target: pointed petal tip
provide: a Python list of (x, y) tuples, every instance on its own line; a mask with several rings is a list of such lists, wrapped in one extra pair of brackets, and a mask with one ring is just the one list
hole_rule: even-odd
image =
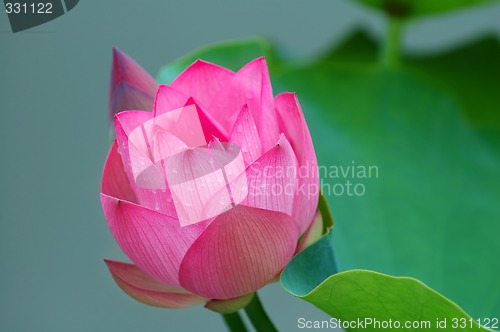
[[(104, 209), (120, 204), (120, 199), (101, 192), (100, 195), (100, 201), (103, 208)], [(108, 223), (109, 225), (109, 220)]]
[(196, 59), (196, 60), (187, 67), (185, 71), (186, 71), (190, 68), (203, 67), (214, 67), (218, 69), (220, 69), (225, 72), (229, 72), (234, 73), (233, 71), (225, 67), (209, 61), (199, 58)]
[(297, 99), (297, 93), (295, 92), (286, 91), (279, 94), (275, 97), (275, 101), (277, 99), (283, 98), (287, 98), (292, 97), (296, 99)]
[(250, 62), (258, 62), (262, 61), (266, 62), (266, 60), (265, 56), (261, 56), (259, 57), (258, 57), (252, 61)]
[(279, 130), (285, 133), (294, 152), (299, 162), (299, 167), (303, 167), (309, 171), (305, 175), (299, 178), (301, 188), (309, 188), (313, 190), (312, 194), (300, 191), (294, 206), (294, 216), (301, 226), (301, 230), (304, 231), (313, 219), (316, 208), (319, 191), (314, 189), (319, 187), (319, 182), (317, 168), (317, 161), (312, 140), (303, 112), (296, 94), (287, 92), (278, 95), (275, 99), (275, 106), (278, 116)]
[(194, 98), (203, 108), (207, 108), (220, 90), (223, 87), (229, 82), (234, 75), (234, 72), (226, 68), (202, 59), (197, 59), (192, 63), (181, 73), (180, 73), (172, 83), (171, 86), (177, 89), (185, 94)]
[(116, 47), (113, 47), (112, 49), (112, 53), (113, 59), (115, 59), (120, 56), (123, 52)]
[[(274, 148), (286, 148), (291, 150), (292, 152), (293, 150), (293, 149), (289, 141), (284, 133), (280, 133), (278, 140), (275, 145)], [(296, 157), (295, 153), (293, 151), (293, 155)]]
[(201, 64), (208, 63), (208, 62), (200, 58), (197, 58), (190, 66)]
[(112, 81), (115, 85), (123, 81), (127, 82), (146, 93), (150, 93), (152, 89), (156, 90), (157, 85), (154, 79), (143, 67), (127, 54), (119, 49), (115, 47), (112, 50)]
[(114, 47), (113, 46), (112, 51), (113, 62), (118, 64), (119, 63), (121, 64), (121, 59), (129, 61), (136, 63), (138, 65), (135, 60), (134, 60), (126, 53), (120, 49), (116, 47)]
[(267, 70), (268, 70), (268, 66), (266, 57), (264, 56), (260, 56), (249, 63), (256, 63), (260, 65)]
[(109, 98), (108, 105), (109, 119), (111, 120), (113, 115), (125, 110), (138, 109), (147, 111), (151, 111), (157, 86), (156, 82), (152, 76), (142, 67), (128, 55), (117, 48), (113, 48), (112, 53), (112, 58), (111, 77), (109, 89)]
[(279, 146), (284, 143), (285, 140), (286, 142), (286, 138), (284, 134), (285, 133), (280, 133), (279, 139), (278, 140), (276, 144), (276, 146)]

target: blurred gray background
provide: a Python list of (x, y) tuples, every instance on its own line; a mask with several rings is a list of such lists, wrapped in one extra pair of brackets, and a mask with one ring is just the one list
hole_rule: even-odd
[[(343, 36), (356, 26), (367, 26), (376, 38), (382, 37), (385, 26), (384, 17), (349, 1), (331, 0), (301, 1), (297, 0), (211, 1), (97, 1), (81, 0), (77, 7), (62, 17), (37, 28), (15, 34), (11, 33), (6, 14), (0, 12), (0, 170), (0, 331), (207, 331), (225, 331), (220, 316), (201, 307), (182, 310), (166, 310), (145, 306), (129, 298), (113, 283), (102, 258), (125, 259), (107, 228), (99, 202), (100, 175), (110, 141), (107, 119), (107, 99), (112, 46), (122, 49), (154, 75), (161, 66), (195, 49), (213, 42), (263, 35), (276, 42), (285, 55), (295, 59), (306, 59), (339, 42)], [(438, 52), (492, 30), (500, 36), (500, 6), (495, 5), (455, 14), (430, 18), (412, 23), (405, 37), (404, 46), (407, 52), (418, 53)], [(308, 304), (290, 297), (276, 283), (261, 290), (261, 298), (280, 331), (296, 331), (298, 317), (314, 320), (329, 318)]]

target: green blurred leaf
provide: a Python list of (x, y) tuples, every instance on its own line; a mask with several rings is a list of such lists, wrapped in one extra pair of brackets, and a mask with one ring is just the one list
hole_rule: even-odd
[[(407, 56), (402, 63), (401, 67), (434, 83), (454, 97), (458, 102), (468, 121), (478, 134), (482, 136), (489, 145), (500, 154), (500, 136), (498, 132), (500, 128), (500, 118), (497, 113), (500, 108), (500, 79), (500, 42), (497, 36), (487, 35), (471, 43), (462, 45), (452, 50), (445, 51), (440, 54), (431, 56)], [(317, 63), (333, 64), (337, 66), (358, 68), (365, 67), (378, 67), (377, 58), (379, 50), (377, 44), (365, 31), (356, 30), (338, 46), (332, 49), (319, 59)]]
[(282, 286), (292, 295), (301, 297), (307, 294), (326, 279), (338, 272), (333, 245), (333, 230), (316, 242), (302, 251), (287, 265), (280, 278)]
[(374, 8), (387, 12), (389, 15), (399, 17), (411, 17), (436, 14), (485, 4), (495, 2), (498, 0), (356, 0), (356, 1)]
[[(469, 121), (475, 128), (487, 131), (500, 128), (500, 118), (497, 113), (500, 108), (500, 70), (500, 42), (497, 36), (489, 35), (481, 38), (469, 44), (461, 45), (454, 49), (445, 51), (440, 54), (431, 56), (407, 56), (403, 61), (401, 66), (417, 75), (422, 75), (427, 79), (439, 85), (441, 89), (448, 91), (459, 102)], [(365, 31), (357, 30), (348, 37), (338, 46), (328, 52), (317, 62), (339, 65), (344, 67), (379, 66), (376, 62), (379, 50), (375, 41)]]
[(169, 84), (186, 68), (192, 63), (198, 59), (200, 59), (221, 65), (234, 71), (236, 71), (252, 60), (265, 55), (268, 62), (273, 58), (270, 44), (264, 38), (253, 38), (251, 39), (215, 44), (205, 48), (198, 50), (179, 59), (163, 67), (157, 76), (157, 82), (165, 84)]
[(447, 90), (459, 102), (468, 122), (483, 139), (493, 148), (499, 156), (500, 152), (500, 118), (499, 114), (500, 106), (500, 43), (497, 36), (486, 36), (470, 45), (465, 45), (451, 52), (447, 52), (438, 56), (421, 58), (411, 57), (406, 62), (406, 68), (421, 73), (427, 78), (434, 81), (440, 85), (442, 89)]
[(342, 64), (346, 66), (353, 65), (358, 67), (363, 64), (369, 64), (373, 65), (377, 59), (378, 55), (378, 47), (374, 39), (367, 34), (364, 30), (355, 30), (337, 45), (336, 45), (325, 53), (317, 62), (331, 62), (337, 64)]
[[(394, 329), (387, 328), (382, 330), (415, 331), (457, 331), (462, 330), (470, 332), (477, 331), (487, 331), (455, 304), (416, 279), (404, 277), (395, 277), (366, 270), (351, 270), (331, 276), (310, 293), (302, 298), (313, 304), (322, 310), (341, 321), (356, 321), (368, 319), (370, 323), (360, 328), (345, 329), (349, 331), (365, 331), (373, 328), (376, 321), (382, 324), (392, 321)], [(443, 320), (445, 325), (439, 326), (443, 328), (436, 329), (437, 323), (443, 324)], [(419, 324), (415, 325), (404, 326), (405, 324)], [(398, 328), (396, 321), (400, 324)], [(455, 328), (461, 326), (465, 328)]]
[(407, 59), (405, 67), (424, 73), (427, 78), (434, 80), (451, 93), (461, 104), (471, 125), (479, 129), (500, 129), (500, 118), (497, 113), (500, 108), (500, 55), (500, 43), (497, 36), (487, 36), (469, 45), (464, 45), (455, 50), (431, 57), (412, 57)]
[[(365, 270), (352, 270), (335, 274), (335, 262), (332, 246), (332, 232), (319, 241), (306, 249), (295, 257), (284, 270), (281, 276), (282, 287), (291, 294), (311, 303), (340, 321), (364, 321), (372, 318), (372, 324), (375, 320), (379, 322), (397, 321), (404, 327), (405, 322), (418, 322), (418, 324), (431, 324), (427, 330), (436, 330), (436, 322), (446, 320), (447, 327), (438, 331), (488, 331), (479, 327), (475, 321), (471, 321), (469, 316), (455, 304), (414, 278), (399, 278)], [(346, 331), (370, 331), (376, 329), (373, 325), (365, 325), (361, 328), (351, 328)], [(464, 319), (467, 327), (463, 329), (453, 328), (453, 323), (464, 323)], [(393, 330), (408, 331), (417, 331), (426, 330), (422, 328), (402, 328)]]

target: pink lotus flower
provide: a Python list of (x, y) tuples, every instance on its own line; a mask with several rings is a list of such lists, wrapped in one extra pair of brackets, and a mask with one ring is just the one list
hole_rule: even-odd
[(213, 300), (223, 300), (241, 297), (254, 292), (276, 278), (297, 251), (299, 238), (303, 233), (306, 241), (315, 216), (319, 191), (316, 159), (310, 135), (296, 96), (292, 93), (283, 93), (274, 98), (265, 59), (259, 58), (249, 63), (235, 73), (220, 66), (199, 60), (192, 64), (169, 85), (157, 85), (143, 69), (123, 53), (115, 50), (110, 91), (110, 111), (114, 118), (116, 138), (109, 152), (103, 171), (101, 202), (110, 229), (118, 244), (135, 265), (106, 260), (114, 279), (124, 291), (141, 302), (162, 307), (184, 307)]

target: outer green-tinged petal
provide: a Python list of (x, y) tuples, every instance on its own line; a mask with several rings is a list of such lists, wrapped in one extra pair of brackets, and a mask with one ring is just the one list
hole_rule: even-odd
[(313, 222), (304, 234), (297, 248), (297, 252), (301, 251), (313, 244), (321, 238), (323, 234), (323, 219), (319, 210), (318, 210), (315, 215)]
[(225, 314), (232, 313), (237, 311), (247, 306), (253, 298), (254, 293), (250, 293), (236, 298), (225, 300), (212, 300), (208, 302), (205, 306), (205, 308), (209, 309), (218, 313)]
[(299, 232), (293, 220), (286, 214), (239, 205), (218, 216), (197, 239), (188, 250), (180, 268), (180, 283), (182, 287), (194, 293), (213, 299), (228, 299), (241, 296), (255, 291), (271, 281), (287, 263), (291, 258), (295, 250)]
[(105, 261), (114, 279), (121, 289), (130, 296), (138, 301), (148, 305), (166, 308), (183, 308), (192, 306), (206, 302), (208, 299), (192, 294), (181, 288), (173, 287), (159, 282), (151, 277), (134, 265), (110, 260)]

